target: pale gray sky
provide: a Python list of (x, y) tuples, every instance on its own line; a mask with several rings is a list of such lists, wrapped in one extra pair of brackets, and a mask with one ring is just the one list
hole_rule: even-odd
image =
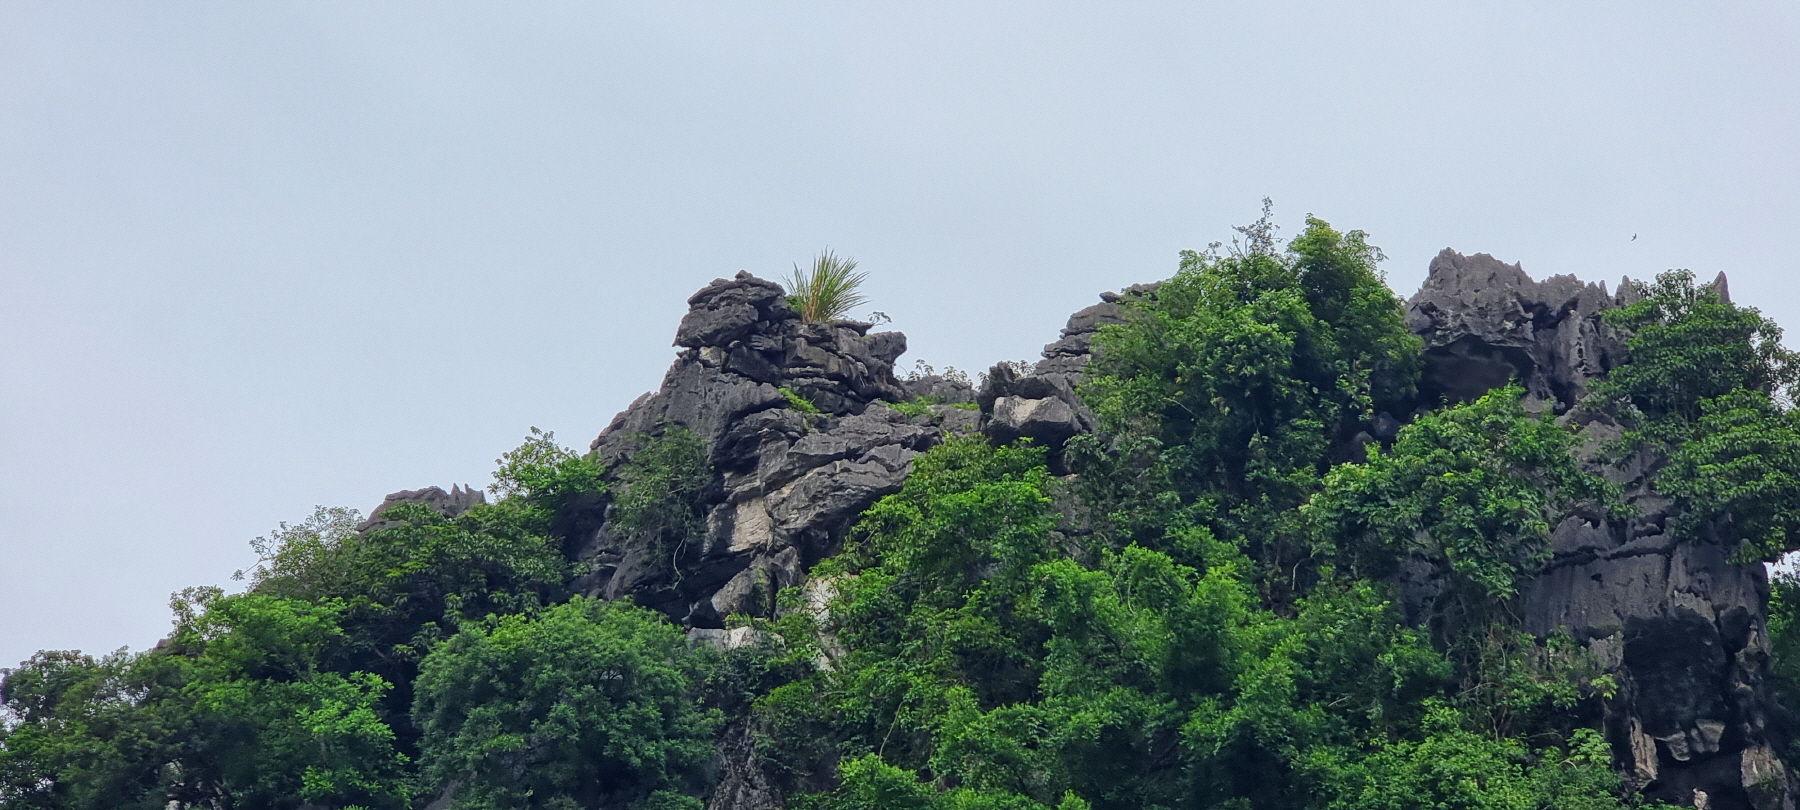
[(537, 425), (583, 447), (617, 411), (660, 380), (687, 294), (741, 268), (774, 278), (827, 245), (861, 260), (874, 304), (909, 335), (913, 358), (970, 369), (1033, 355), (1096, 292), (1169, 275), (1178, 251), (1228, 237), (1270, 195), (1288, 235), (1309, 211), (1385, 247), (1392, 286), (1409, 296), (1439, 248), (1490, 252), (1531, 272), (1608, 280), (1678, 267), (1731, 274), (1734, 296), (1800, 329), (1789, 237), (1800, 214), (1799, 6), (1770, 3), (1166, 3), (210, 3), (7, 0), (0, 20), (0, 667), (42, 648), (144, 649), (168, 628), (167, 594), (190, 584), (221, 584), (253, 560), (247, 541), (322, 504), (369, 508), (394, 489), (488, 481), (493, 459)]

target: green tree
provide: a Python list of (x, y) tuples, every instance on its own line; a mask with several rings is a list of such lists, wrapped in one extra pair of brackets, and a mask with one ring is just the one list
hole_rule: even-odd
[(136, 657), (121, 654), (98, 660), (72, 653), (43, 654), (8, 676), (1, 690), (9, 713), (19, 718), (0, 748), (0, 795), (8, 807), (81, 808), (164, 808), (171, 802), (224, 807), (296, 808), (307, 802), (341, 807), (388, 808), (405, 807), (406, 758), (395, 750), (395, 735), (379, 702), (391, 684), (368, 672), (338, 673), (323, 666), (346, 638), (337, 623), (342, 603), (316, 604), (255, 594), (221, 597), (216, 589), (192, 589), (177, 600), (179, 624), (167, 644)]
[(511, 615), (496, 620), (490, 628), (469, 627), (434, 649), (420, 670), (414, 716), (424, 732), (421, 744), (426, 785), (454, 785), (455, 808), (577, 808), (605, 802), (642, 808), (698, 805), (679, 796), (692, 787), (712, 748), (711, 736), (720, 718), (696, 706), (695, 691), (703, 675), (703, 662), (689, 648), (681, 631), (651, 611), (628, 604), (579, 599), (530, 615)]
[(1739, 389), (1730, 394), (1704, 400), (1691, 438), (1674, 447), (1659, 479), (1664, 490), (1678, 498), (1686, 513), (1676, 529), (1689, 537), (1707, 524), (1728, 519), (1740, 541), (1733, 557), (1742, 562), (1757, 560), (1773, 562), (1800, 547), (1800, 412), (1785, 408), (1762, 391)]
[(1625, 334), (1630, 361), (1612, 370), (1595, 388), (1600, 400), (1630, 406), (1653, 424), (1691, 425), (1701, 419), (1704, 401), (1742, 389), (1780, 396), (1800, 380), (1800, 355), (1781, 346), (1782, 329), (1754, 308), (1737, 306), (1724, 300), (1711, 285), (1697, 285), (1690, 270), (1672, 270), (1658, 275), (1654, 284), (1638, 282), (1635, 290), (1641, 300), (1602, 315), (1607, 323)]
[(193, 729), (192, 715), (177, 703), (144, 698), (169, 694), (170, 688), (154, 669), (135, 665), (136, 658), (120, 653), (98, 658), (71, 651), (42, 652), (0, 677), (0, 806), (25, 810), (104, 807), (125, 810), (163, 810), (175, 785), (165, 765), (179, 756), (179, 741)]
[(380, 703), (393, 684), (370, 672), (333, 672), (327, 667), (348, 640), (339, 622), (346, 606), (339, 600), (308, 602), (255, 594), (209, 598), (191, 618), (180, 623), (165, 652), (148, 655), (144, 663), (178, 667), (184, 680), (177, 705), (191, 712), (194, 727), (183, 740), (176, 769), (182, 774), (178, 798), (195, 802), (208, 795), (226, 797), (228, 807), (296, 807), (303, 803), (372, 808), (405, 807), (404, 776), (408, 759), (395, 749), (396, 736)]
[(1800, 382), (1800, 354), (1781, 346), (1782, 329), (1755, 309), (1726, 302), (1711, 285), (1697, 285), (1691, 272), (1676, 269), (1659, 275), (1655, 283), (1636, 287), (1641, 300), (1605, 315), (1607, 322), (1626, 333), (1630, 358), (1595, 387), (1597, 403), (1614, 408), (1633, 429), (1626, 435), (1629, 444), (1666, 453), (1669, 462), (1659, 475), (1659, 487), (1676, 497), (1685, 514), (1674, 528), (1679, 536), (1694, 538), (1706, 526), (1728, 522), (1740, 541), (1733, 554), (1736, 561), (1773, 560), (1800, 547), (1800, 423), (1790, 410), (1793, 387)]
[(1341, 464), (1331, 469), (1322, 489), (1300, 510), (1326, 551), (1341, 554), (1358, 572), (1377, 577), (1391, 575), (1395, 561), (1412, 552), (1442, 562), (1475, 591), (1475, 600), (1507, 599), (1548, 560), (1550, 531), (1585, 500), (1604, 508), (1618, 500), (1614, 488), (1602, 479), (1579, 468), (1573, 455), (1574, 434), (1545, 415), (1530, 416), (1521, 405), (1522, 389), (1512, 386), (1494, 390), (1478, 400), (1427, 414), (1401, 430), (1391, 450), (1372, 449), (1367, 464)]
[(1263, 221), (1239, 230), (1248, 238), (1229, 252), (1183, 253), (1180, 271), (1146, 297), (1131, 304), (1127, 323), (1103, 328), (1081, 392), (1124, 453), (1111, 463), (1079, 442), (1073, 453), (1096, 482), (1103, 491), (1092, 494), (1101, 515), (1126, 528), (1115, 541), (1162, 544), (1154, 525), (1204, 524), (1230, 541), (1259, 545), (1254, 556), (1275, 582), (1274, 569), (1289, 568), (1306, 555), (1304, 547), (1285, 543), (1281, 517), (1311, 494), (1330, 462), (1333, 445), (1349, 439), (1356, 425), (1377, 409), (1397, 409), (1409, 399), (1418, 373), (1419, 341), (1405, 328), (1400, 301), (1383, 285), (1376, 264), (1381, 255), (1359, 230), (1342, 233), (1309, 216), (1306, 231), (1278, 252), (1266, 207)]
[[(610, 528), (625, 539), (627, 549), (648, 555), (669, 585), (680, 586), (683, 555), (695, 550), (692, 542), (704, 533), (704, 517), (699, 500), (700, 492), (714, 479), (705, 440), (687, 428), (666, 424), (658, 435), (643, 435), (641, 447), (617, 470), (613, 491), (613, 507), (609, 515)], [(637, 594), (645, 604), (670, 596), (666, 594)]]
[(591, 456), (583, 456), (555, 443), (554, 433), (541, 431), (534, 426), (523, 444), (499, 458), (491, 491), (504, 499), (515, 501), (536, 511), (546, 529), (555, 512), (576, 497), (604, 492), (603, 471)]

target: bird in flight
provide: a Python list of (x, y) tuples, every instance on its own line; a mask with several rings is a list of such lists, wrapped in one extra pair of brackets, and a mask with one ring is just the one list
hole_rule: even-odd
[(1630, 241), (1635, 241), (1637, 238), (1638, 234), (1634, 233), (1632, 236)]

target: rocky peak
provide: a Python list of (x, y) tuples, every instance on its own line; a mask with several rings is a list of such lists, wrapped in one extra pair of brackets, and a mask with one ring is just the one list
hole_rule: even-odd
[[(719, 628), (729, 614), (772, 615), (775, 589), (798, 583), (805, 567), (833, 550), (855, 519), (879, 497), (899, 490), (914, 457), (949, 433), (971, 431), (975, 415), (950, 406), (972, 397), (966, 386), (937, 376), (903, 382), (894, 374), (894, 363), (907, 348), (900, 332), (871, 332), (872, 324), (855, 321), (804, 323), (787, 303), (785, 290), (774, 283), (740, 272), (734, 279), (718, 279), (689, 298), (690, 309), (677, 329), (675, 345), (682, 348), (658, 391), (644, 395), (616, 417), (591, 446), (603, 465), (616, 471), (649, 438), (675, 426), (690, 430), (705, 441), (714, 483), (702, 493), (705, 539), (680, 552), (674, 572), (660, 555), (611, 530), (606, 498), (579, 504), (557, 519), (571, 531), (578, 555), (596, 564), (583, 589), (607, 598), (632, 598), (699, 629)], [(889, 406), (922, 395), (943, 401), (912, 417)], [(811, 409), (796, 409), (790, 394), (811, 404)]]
[[(1103, 325), (1123, 322), (1130, 299), (1154, 294), (1154, 285), (1131, 288), (1076, 313), (1030, 369), (1002, 363), (986, 374), (979, 392), (944, 376), (901, 381), (892, 371), (906, 338), (856, 322), (810, 324), (799, 321), (778, 285), (741, 273), (696, 292), (675, 339), (682, 349), (659, 390), (640, 398), (596, 439), (593, 449), (610, 468), (626, 462), (644, 437), (678, 424), (705, 438), (715, 481), (704, 493), (705, 537), (681, 552), (674, 577), (650, 552), (609, 530), (604, 496), (559, 519), (579, 530), (579, 555), (595, 566), (582, 588), (593, 595), (639, 600), (687, 624), (696, 640), (717, 642), (727, 614), (772, 615), (775, 590), (802, 582), (809, 565), (834, 551), (858, 516), (879, 497), (900, 490), (915, 456), (949, 435), (979, 429), (996, 443), (1028, 438), (1057, 449), (1071, 437), (1098, 427), (1076, 391)], [(1767, 580), (1762, 566), (1730, 564), (1720, 534), (1677, 543), (1665, 531), (1677, 510), (1654, 487), (1655, 458), (1619, 465), (1592, 453), (1585, 463), (1621, 484), (1638, 514), (1619, 520), (1590, 509), (1555, 528), (1552, 561), (1525, 589), (1518, 604), (1524, 629), (1541, 637), (1566, 632), (1619, 684), (1602, 721), (1630, 785), (1656, 799), (1723, 810), (1794, 810), (1792, 780), (1776, 753), (1788, 740), (1787, 722), (1768, 685)], [(1616, 294), (1568, 275), (1534, 281), (1518, 264), (1446, 250), (1433, 259), (1426, 284), (1407, 302), (1405, 319), (1424, 344), (1423, 402), (1465, 401), (1518, 378), (1531, 402), (1583, 430), (1590, 449), (1619, 434), (1619, 428), (1577, 408), (1592, 383), (1626, 359), (1624, 341), (1601, 320), (1602, 313), (1635, 300), (1629, 279)], [(721, 751), (727, 772), (712, 807), (763, 806), (752, 747), (740, 740)], [(1441, 593), (1446, 574), (1414, 559), (1397, 582), (1409, 614), (1420, 616)], [(1402, 421), (1382, 413), (1358, 441), (1390, 441)], [(904, 414), (889, 405), (917, 397), (945, 402)], [(812, 402), (819, 414), (794, 409), (783, 388)], [(972, 400), (979, 415), (948, 405)]]
[[(1622, 304), (1603, 284), (1584, 283), (1570, 275), (1554, 276), (1541, 282), (1533, 280), (1518, 264), (1507, 264), (1483, 252), (1468, 256), (1446, 249), (1433, 259), (1427, 281), (1407, 303), (1407, 325), (1425, 340), (1425, 368), (1419, 391), (1425, 403), (1470, 400), (1513, 379), (1520, 380), (1532, 402), (1564, 412), (1586, 395), (1588, 382), (1624, 360), (1624, 344), (1599, 315)], [(1627, 279), (1621, 290), (1632, 289)]]
[(910, 398), (895, 376), (893, 364), (906, 348), (905, 336), (898, 332), (869, 333), (870, 325), (862, 322), (802, 323), (779, 285), (742, 271), (733, 279), (718, 279), (689, 298), (690, 309), (677, 329), (675, 345), (683, 348), (658, 391), (644, 396), (615, 418), (591, 447), (609, 465), (629, 456), (639, 435), (660, 431), (664, 425), (684, 426), (714, 445), (734, 421), (752, 413), (788, 405), (784, 387), (829, 415), (859, 414), (874, 401), (902, 402)]
[[(1540, 637), (1566, 632), (1619, 684), (1603, 721), (1629, 785), (1654, 799), (1717, 810), (1793, 810), (1793, 782), (1776, 753), (1792, 733), (1768, 683), (1767, 578), (1762, 564), (1731, 564), (1723, 527), (1712, 527), (1696, 540), (1677, 541), (1666, 529), (1682, 516), (1672, 501), (1657, 490), (1654, 475), (1663, 459), (1647, 451), (1628, 462), (1616, 462), (1597, 452), (1604, 442), (1621, 437), (1623, 429), (1578, 407), (1592, 381), (1628, 359), (1622, 338), (1601, 320), (1601, 313), (1637, 301), (1635, 284), (1624, 278), (1617, 294), (1566, 275), (1535, 282), (1517, 264), (1445, 250), (1433, 260), (1425, 286), (1407, 303), (1407, 323), (1423, 339), (1426, 364), (1420, 391), (1426, 402), (1468, 400), (1517, 378), (1524, 384), (1529, 400), (1559, 413), (1587, 437), (1586, 465), (1620, 484), (1635, 516), (1611, 520), (1597, 509), (1568, 518), (1552, 533), (1553, 560), (1523, 589), (1521, 618), (1525, 630)], [(1414, 559), (1398, 583), (1411, 614), (1436, 597), (1445, 575)], [(1712, 284), (1728, 295), (1723, 273)]]

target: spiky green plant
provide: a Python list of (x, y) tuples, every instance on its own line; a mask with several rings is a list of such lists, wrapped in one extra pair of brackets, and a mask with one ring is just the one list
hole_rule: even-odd
[(784, 281), (789, 293), (789, 301), (805, 322), (826, 322), (846, 318), (851, 310), (866, 303), (867, 299), (858, 290), (867, 278), (867, 272), (856, 272), (857, 261), (848, 257), (840, 257), (827, 248), (816, 257), (810, 269), (802, 269), (796, 263), (794, 274)]

